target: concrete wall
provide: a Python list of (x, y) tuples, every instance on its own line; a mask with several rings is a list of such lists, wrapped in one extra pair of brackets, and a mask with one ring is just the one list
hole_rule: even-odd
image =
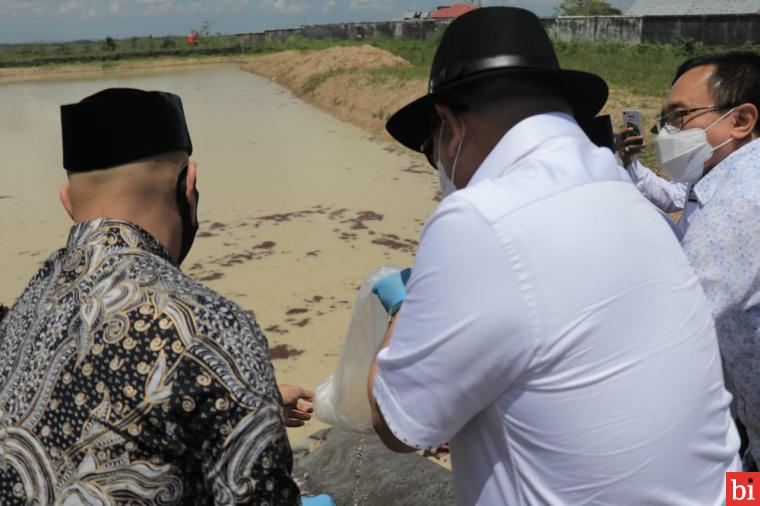
[(398, 21), (380, 22), (348, 23), (325, 25), (307, 25), (302, 28), (302, 35), (306, 37), (317, 38), (358, 39), (372, 38), (376, 36), (382, 36), (398, 38), (404, 38), (425, 39), (430, 36), (443, 31), (449, 23), (448, 21), (424, 20), (412, 20), (400, 22)]
[(620, 16), (601, 16), (587, 17), (573, 16), (571, 17), (560, 17), (542, 18), (542, 22), (551, 38), (566, 41), (576, 40), (581, 41), (615, 41), (627, 44), (641, 43), (642, 26), (645, 18)]
[(659, 16), (645, 17), (642, 29), (641, 39), (645, 42), (658, 43), (670, 43), (688, 39), (701, 42), (707, 45), (718, 45), (735, 47), (747, 44), (760, 44), (760, 15), (712, 15), (708, 16)]
[(295, 29), (270, 30), (258, 33), (237, 34), (238, 39), (242, 45), (247, 45), (265, 42), (282, 42), (293, 36), (300, 36), (310, 38), (332, 38), (344, 40), (351, 39), (355, 40), (370, 39), (377, 36), (383, 36), (397, 38), (406, 38), (423, 39), (441, 32), (448, 26), (449, 21), (431, 20), (409, 20), (407, 21), (395, 21), (329, 24), (321, 25), (308, 25)]
[(706, 45), (716, 45), (734, 47), (749, 44), (760, 44), (760, 15), (706, 15), (704, 16), (645, 16), (641, 17), (627, 16), (575, 17), (542, 18), (544, 25), (551, 37), (559, 40), (602, 41), (617, 41), (625, 44), (648, 43), (667, 43), (674, 44), (686, 40), (698, 41)]
[[(567, 41), (614, 41), (626, 44), (649, 43), (678, 43), (687, 39), (701, 42), (707, 45), (719, 45), (733, 47), (749, 44), (760, 44), (760, 15), (670, 16), (644, 16), (548, 17), (541, 20), (551, 38)], [(449, 21), (433, 20), (396, 21), (310, 25), (295, 29), (265, 31), (260, 33), (238, 34), (238, 39), (243, 46), (264, 42), (282, 42), (293, 36), (362, 40), (380, 36), (425, 39), (443, 31)]]
[(262, 43), (281, 42), (285, 42), (288, 38), (301, 35), (303, 29), (297, 28), (299, 29), (288, 29), (270, 30), (263, 32), (240, 34), (236, 35), (240, 44), (243, 45), (253, 45)]

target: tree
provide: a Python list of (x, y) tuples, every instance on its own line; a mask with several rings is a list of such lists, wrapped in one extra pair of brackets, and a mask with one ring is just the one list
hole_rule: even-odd
[(170, 37), (166, 37), (162, 40), (161, 47), (163, 49), (171, 49), (176, 47), (176, 42), (172, 39)]
[(560, 16), (589, 16), (612, 15), (621, 15), (622, 13), (619, 9), (611, 5), (606, 0), (563, 0), (557, 9), (555, 9), (555, 13)]
[(199, 29), (195, 30), (200, 36), (205, 37), (209, 37), (212, 28), (215, 22), (211, 20), (206, 20), (201, 23)]
[(116, 44), (113, 38), (109, 36), (107, 36), (103, 44), (103, 48), (106, 50), (111, 51), (115, 51), (116, 49)]

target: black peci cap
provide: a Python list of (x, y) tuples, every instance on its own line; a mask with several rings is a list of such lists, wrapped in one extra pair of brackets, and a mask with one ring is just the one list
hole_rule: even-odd
[(436, 99), (441, 93), (455, 89), (461, 85), (492, 76), (507, 75), (525, 75), (541, 77), (558, 84), (565, 94), (577, 118), (593, 118), (601, 109), (608, 98), (608, 87), (602, 78), (591, 73), (561, 69), (552, 44), (538, 17), (524, 9), (508, 7), (488, 7), (473, 10), (454, 20), (444, 32), (432, 64), (427, 94), (405, 106), (390, 117), (386, 125), (388, 132), (399, 142), (412, 150), (420, 151), (421, 145), (430, 134)]
[(82, 172), (104, 169), (120, 165), (153, 155), (175, 151), (184, 151), (192, 155), (192, 146), (180, 97), (171, 93), (124, 88), (111, 88), (92, 95), (75, 104), (61, 106), (62, 137), (63, 143), (63, 167), (70, 172)]

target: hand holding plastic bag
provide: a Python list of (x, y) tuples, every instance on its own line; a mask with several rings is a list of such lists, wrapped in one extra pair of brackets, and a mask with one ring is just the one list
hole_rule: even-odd
[(372, 286), (372, 293), (376, 294), (382, 304), (390, 316), (394, 316), (407, 296), (406, 285), (411, 274), (412, 268), (408, 268), (380, 279)]
[(335, 372), (317, 387), (314, 403), (315, 416), (324, 422), (342, 429), (363, 434), (374, 434), (367, 392), (367, 383), (370, 366), (387, 331), (388, 313), (378, 297), (371, 291), (377, 281), (401, 270), (398, 266), (383, 266), (376, 270), (365, 280), (360, 289), (353, 308), (352, 316)]

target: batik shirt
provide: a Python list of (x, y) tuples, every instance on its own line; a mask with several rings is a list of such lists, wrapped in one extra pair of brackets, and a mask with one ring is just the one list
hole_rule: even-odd
[(756, 462), (760, 462), (760, 140), (756, 140), (736, 151), (722, 161), (695, 185), (693, 192), (697, 199), (698, 207), (689, 219), (689, 227), (683, 241), (684, 250), (698, 276), (709, 301), (715, 321), (721, 352), (724, 359), (727, 385), (735, 396), (737, 415), (747, 428), (752, 454)]
[(0, 503), (5, 506), (13, 504), (247, 504), (270, 505), (300, 503), (299, 493), (290, 476), (292, 456), (282, 421), (281, 400), (267, 353), (267, 342), (259, 327), (247, 312), (184, 275), (161, 245), (144, 230), (125, 222), (97, 220), (74, 226), (66, 248), (51, 255), (0, 325)]

